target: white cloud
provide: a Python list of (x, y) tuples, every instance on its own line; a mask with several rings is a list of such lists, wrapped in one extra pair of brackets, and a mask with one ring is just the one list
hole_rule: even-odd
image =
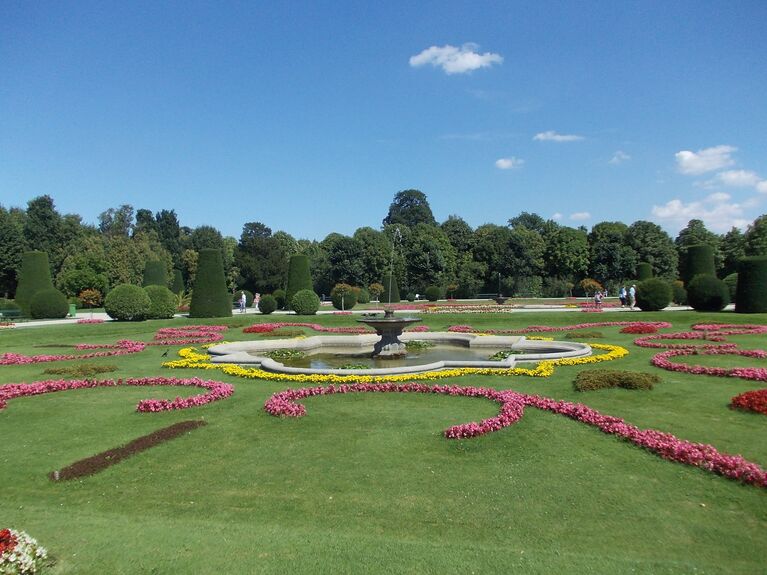
[(573, 220), (578, 221), (587, 220), (591, 218), (591, 214), (588, 212), (577, 212), (570, 215), (570, 219)]
[(495, 166), (502, 170), (515, 169), (519, 168), (523, 165), (525, 161), (521, 159), (514, 157), (508, 158), (501, 158), (495, 161)]
[(615, 165), (620, 164), (631, 159), (631, 156), (620, 150), (619, 150), (614, 153), (612, 159), (608, 162)]
[(762, 180), (764, 181), (759, 182), (756, 186), (757, 191), (767, 194), (767, 180)]
[(759, 177), (754, 171), (740, 170), (728, 170), (717, 174), (716, 177), (719, 182), (727, 186), (734, 187), (755, 187), (761, 182)]
[(568, 135), (560, 134), (554, 131), (549, 131), (543, 132), (536, 134), (532, 140), (541, 141), (567, 142), (583, 140), (584, 138), (583, 136), (575, 135)]
[(736, 203), (730, 203), (730, 194), (722, 193), (714, 193), (700, 201), (694, 201), (686, 204), (677, 199), (672, 200), (661, 206), (653, 206), (652, 213), (658, 220), (680, 229), (691, 219), (700, 219), (713, 231), (723, 233), (734, 227), (744, 229), (751, 221), (743, 217), (743, 205)]
[(557, 212), (551, 216), (552, 221), (553, 220), (556, 221), (561, 220), (563, 216), (561, 213)]
[(500, 64), (504, 61), (501, 55), (488, 52), (481, 54), (475, 51), (479, 45), (472, 43), (466, 43), (459, 47), (447, 45), (441, 47), (431, 46), (408, 60), (411, 67), (418, 67), (429, 64), (435, 67), (441, 67), (446, 74), (461, 74), (485, 67), (489, 67), (496, 63)]
[(694, 152), (686, 150), (680, 151), (675, 154), (678, 171), (681, 173), (691, 175), (697, 175), (727, 167), (733, 165), (734, 161), (729, 155), (738, 150), (734, 146), (720, 145), (713, 147), (704, 149)]

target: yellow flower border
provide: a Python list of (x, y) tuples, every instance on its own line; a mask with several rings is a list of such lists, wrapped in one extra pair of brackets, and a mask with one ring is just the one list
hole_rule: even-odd
[(193, 347), (180, 349), (179, 356), (183, 359), (164, 362), (161, 366), (173, 369), (184, 368), (207, 369), (220, 369), (224, 374), (250, 379), (258, 379), (270, 381), (285, 381), (301, 383), (368, 383), (412, 381), (441, 379), (469, 375), (482, 375), (511, 376), (522, 375), (541, 378), (553, 375), (555, 366), (570, 366), (596, 363), (618, 359), (628, 355), (628, 349), (615, 345), (591, 343), (591, 348), (602, 350), (607, 353), (577, 358), (565, 358), (541, 362), (534, 368), (521, 368), (517, 367), (505, 369), (485, 368), (459, 368), (420, 373), (382, 376), (361, 375), (287, 374), (270, 372), (257, 368), (247, 368), (233, 364), (213, 364), (208, 354), (200, 353)]

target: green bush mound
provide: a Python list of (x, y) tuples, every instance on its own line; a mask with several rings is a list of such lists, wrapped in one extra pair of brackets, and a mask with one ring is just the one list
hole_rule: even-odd
[(56, 368), (48, 368), (44, 370), (43, 374), (62, 375), (66, 375), (75, 378), (80, 378), (91, 377), (103, 373), (113, 372), (117, 370), (116, 365), (102, 365), (83, 363), (81, 364), (76, 364), (72, 366)]
[(38, 291), (53, 288), (48, 257), (47, 252), (35, 251), (30, 251), (23, 254), (22, 262), (15, 297), (15, 301), (22, 311), (25, 316), (29, 316), (31, 303), (33, 297)]
[(721, 280), (711, 275), (701, 274), (693, 278), (690, 282), (687, 288), (688, 304), (698, 311), (721, 311), (730, 301), (729, 290), (726, 284)]
[(353, 308), (357, 302), (357, 297), (354, 289), (350, 285), (343, 283), (339, 283), (333, 287), (330, 293), (331, 301), (334, 308), (340, 310), (348, 310)]
[(164, 262), (157, 260), (147, 261), (145, 265), (142, 286), (157, 285), (167, 287), (168, 285), (168, 281), (167, 270)]
[(736, 313), (760, 313), (767, 312), (767, 256), (751, 256), (742, 258), (739, 262), (738, 271), (738, 278), (736, 296)]
[(687, 305), (687, 292), (683, 282), (679, 280), (675, 280), (670, 282), (670, 287), (672, 291), (672, 300), (675, 304), (680, 305)]
[(651, 278), (641, 282), (637, 286), (637, 306), (644, 311), (658, 311), (663, 309), (668, 306), (672, 298), (672, 290), (666, 281), (656, 278)]
[(425, 296), (427, 300), (431, 302), (435, 302), (439, 300), (441, 296), (441, 289), (437, 286), (431, 286), (427, 287), (425, 291)]
[(60, 291), (54, 288), (48, 288), (36, 292), (31, 300), (30, 309), (30, 314), (33, 319), (59, 319), (67, 316), (69, 309), (69, 305), (66, 296)]
[(166, 287), (162, 285), (147, 285), (144, 289), (150, 299), (150, 307), (147, 315), (148, 319), (169, 319), (173, 317), (177, 309), (178, 297), (174, 294)]
[(277, 305), (277, 309), (285, 309), (287, 303), (286, 294), (285, 290), (281, 289), (276, 289), (272, 294), (276, 301)]
[(278, 305), (277, 299), (272, 295), (268, 295), (261, 296), (258, 306), (259, 311), (263, 314), (266, 315), (273, 313), (277, 309)]
[(640, 372), (617, 370), (596, 369), (580, 371), (574, 381), (573, 386), (576, 391), (590, 391), (618, 387), (626, 389), (632, 389), (651, 390), (655, 384), (660, 383), (660, 379), (657, 375)]
[(290, 303), (291, 309), (298, 315), (315, 315), (320, 306), (320, 299), (314, 291), (308, 289), (297, 291)]
[(596, 339), (604, 337), (602, 332), (596, 331), (573, 331), (566, 333), (565, 338), (570, 340), (591, 339)]
[(142, 321), (147, 318), (151, 305), (151, 301), (149, 296), (144, 289), (138, 286), (130, 284), (119, 284), (112, 289), (107, 295), (104, 301), (104, 308), (106, 313), (113, 319), (120, 321)]
[(219, 249), (206, 248), (199, 251), (198, 264), (189, 312), (189, 318), (232, 317), (232, 304), (231, 297), (227, 289), (224, 273), (221, 253)]
[(287, 284), (286, 291), (286, 301), (288, 306), (292, 305), (293, 296), (300, 291), (305, 290), (313, 290), (313, 284), (310, 271), (308, 255), (302, 254), (295, 254), (290, 257), (289, 263)]

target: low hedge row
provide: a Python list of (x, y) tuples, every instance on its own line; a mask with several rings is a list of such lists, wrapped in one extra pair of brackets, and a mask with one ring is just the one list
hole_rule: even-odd
[(646, 373), (617, 370), (594, 369), (581, 371), (576, 377), (573, 384), (575, 391), (588, 391), (618, 387), (626, 389), (642, 389), (649, 390), (653, 388), (654, 384), (660, 383), (660, 378), (656, 375)]

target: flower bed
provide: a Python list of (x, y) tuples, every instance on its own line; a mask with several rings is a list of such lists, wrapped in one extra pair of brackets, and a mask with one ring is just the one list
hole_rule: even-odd
[(652, 334), (657, 333), (658, 329), (655, 325), (647, 324), (636, 324), (634, 325), (630, 325), (625, 327), (620, 330), (619, 329), (620, 333), (631, 334)]
[(531, 333), (540, 333), (566, 331), (604, 327), (652, 326), (657, 329), (673, 327), (671, 323), (665, 322), (628, 322), (610, 321), (608, 322), (598, 322), (582, 323), (566, 326), (547, 326), (533, 325), (522, 329), (502, 330), (487, 329), (477, 330), (470, 326), (466, 325), (460, 325), (450, 326), (447, 330), (463, 333), (472, 333), (478, 331), (485, 333), (499, 335), (511, 335)]
[(750, 411), (762, 414), (767, 415), (767, 388), (758, 390), (746, 392), (732, 398), (730, 405), (733, 408), (746, 411)]
[(104, 319), (94, 318), (91, 319), (79, 319), (75, 322), (78, 324), (100, 324), (105, 322), (106, 321)]
[(346, 334), (358, 334), (371, 333), (371, 330), (365, 327), (326, 327), (315, 323), (293, 322), (276, 322), (272, 323), (259, 323), (243, 329), (243, 333), (267, 333), (282, 327), (306, 327), (320, 332)]
[(442, 432), (445, 438), (452, 439), (469, 438), (500, 430), (513, 424), (523, 416), (525, 406), (529, 406), (559, 414), (595, 427), (605, 433), (615, 435), (650, 451), (665, 459), (697, 467), (736, 480), (761, 487), (767, 487), (767, 472), (758, 465), (739, 456), (720, 453), (713, 446), (681, 440), (670, 434), (650, 429), (642, 429), (627, 423), (623, 419), (605, 415), (584, 405), (555, 400), (545, 397), (521, 394), (511, 390), (500, 391), (487, 388), (448, 386), (429, 386), (413, 383), (398, 385), (393, 383), (359, 384), (293, 389), (274, 394), (263, 407), (270, 414), (276, 416), (300, 417), (306, 414), (306, 408), (296, 401), (307, 397), (362, 392), (431, 393), (455, 396), (484, 397), (502, 405), (498, 416), (480, 421), (453, 426)]
[(48, 556), (46, 549), (39, 545), (37, 541), (24, 532), (11, 529), (0, 529), (0, 573), (10, 575), (25, 575), (39, 573)]
[(652, 364), (666, 370), (685, 373), (709, 375), (724, 377), (734, 377), (751, 380), (762, 381), (767, 381), (767, 368), (725, 368), (683, 364), (671, 362), (669, 358), (682, 356), (703, 355), (731, 355), (762, 359), (767, 358), (767, 352), (760, 350), (740, 350), (733, 347), (716, 347), (702, 349), (698, 347), (689, 347), (691, 348), (673, 349), (655, 355), (651, 360)]

